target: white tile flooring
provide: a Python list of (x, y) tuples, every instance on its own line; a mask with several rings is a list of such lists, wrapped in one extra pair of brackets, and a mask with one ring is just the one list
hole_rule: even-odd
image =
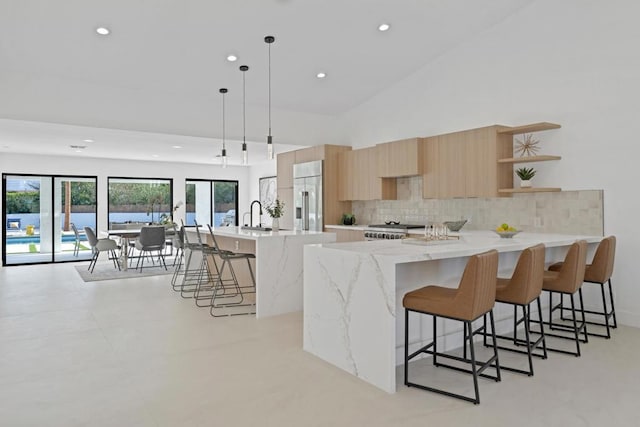
[[(396, 426), (453, 425), (504, 426), (623, 426), (638, 425), (640, 329), (619, 327), (611, 340), (592, 338), (580, 358), (551, 353), (549, 360), (535, 360), (536, 375), (532, 378), (504, 372), (501, 384), (482, 380), (480, 386), (482, 404), (478, 406), (402, 386), (395, 395), (388, 395), (302, 351), (302, 317), (300, 312), (259, 321), (252, 317), (214, 318), (170, 290), (170, 276), (83, 283), (71, 264), (0, 268), (0, 426), (23, 426)], [(470, 378), (447, 370), (424, 367), (426, 373), (470, 392)]]

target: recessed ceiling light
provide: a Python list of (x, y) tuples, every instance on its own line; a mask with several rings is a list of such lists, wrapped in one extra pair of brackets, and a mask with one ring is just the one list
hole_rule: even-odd
[(83, 142), (90, 143), (94, 142), (94, 140), (92, 139), (84, 139)]
[(386, 23), (382, 23), (384, 24), (380, 24), (378, 28), (379, 31), (384, 32), (390, 29), (390, 25)]
[(157, 154), (153, 154), (152, 157), (157, 158), (160, 156)]
[(316, 76), (318, 79), (322, 79), (326, 77), (326, 73), (322, 72), (318, 72)]
[(182, 146), (178, 145), (174, 145), (171, 147), (175, 149), (179, 149), (183, 148)]
[(231, 54), (227, 56), (227, 60), (230, 62), (234, 62), (238, 59), (236, 55)]
[(99, 27), (95, 30), (98, 35), (100, 35), (105, 36), (110, 34), (110, 30), (108, 28), (104, 27)]

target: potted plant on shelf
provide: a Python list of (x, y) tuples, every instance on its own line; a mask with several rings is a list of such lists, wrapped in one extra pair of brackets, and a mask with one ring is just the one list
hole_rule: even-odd
[(351, 213), (344, 213), (342, 216), (341, 221), (343, 225), (355, 225), (356, 221), (356, 220), (355, 216)]
[(535, 176), (536, 172), (535, 169), (531, 168), (522, 167), (518, 169), (517, 168), (516, 173), (521, 180), (520, 188), (527, 188), (531, 187), (531, 179)]
[(283, 216), (285, 203), (276, 198), (273, 203), (265, 207), (265, 209), (269, 215), (272, 219), (272, 231), (279, 231), (279, 218)]

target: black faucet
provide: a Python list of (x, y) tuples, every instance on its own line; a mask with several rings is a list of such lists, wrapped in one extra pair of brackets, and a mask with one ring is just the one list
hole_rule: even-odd
[(255, 200), (251, 202), (250, 209), (250, 226), (253, 227), (253, 205), (257, 203), (259, 207), (259, 220), (258, 227), (260, 226), (261, 222), (261, 217), (263, 213), (262, 210), (261, 202), (259, 200)]

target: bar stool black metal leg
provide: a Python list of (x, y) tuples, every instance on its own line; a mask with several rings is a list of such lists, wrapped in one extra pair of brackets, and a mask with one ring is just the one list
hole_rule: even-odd
[(614, 299), (613, 296), (611, 279), (609, 279), (608, 282), (609, 287), (609, 291), (611, 307), (611, 311), (613, 318), (613, 329), (617, 328), (617, 321), (614, 303)]
[(527, 311), (527, 306), (521, 305), (522, 309), (524, 318), (525, 337), (527, 345), (527, 353), (529, 365), (529, 376), (533, 376), (534, 372), (533, 371), (532, 350), (532, 346), (530, 338), (529, 328), (530, 308)]
[(434, 366), (437, 366), (437, 337), (436, 332), (437, 328), (436, 327), (436, 318), (438, 318), (434, 315), (432, 315), (432, 320), (433, 320), (432, 324), (433, 334), (433, 363)]
[(576, 345), (576, 357), (580, 357), (581, 353), (580, 352), (580, 347), (579, 330), (577, 324), (575, 305), (575, 301), (574, 294), (572, 294), (571, 297), (571, 304), (572, 312), (573, 326)]
[(601, 293), (603, 305), (603, 310), (605, 323), (606, 331), (606, 338), (609, 339), (611, 338), (610, 330), (609, 317), (609, 312), (607, 308), (607, 305), (605, 293), (604, 283), (600, 283), (601, 289)]
[(537, 304), (538, 312), (540, 323), (540, 333), (542, 337), (543, 351), (543, 359), (547, 359), (548, 356), (547, 353), (546, 341), (544, 333), (544, 326), (543, 322), (541, 304), (540, 297), (538, 297), (537, 300)]
[(585, 311), (582, 292), (582, 288), (581, 287), (578, 291), (581, 308), (581, 315), (583, 328), (584, 342), (588, 344), (588, 340), (587, 325), (585, 315)]
[[(490, 318), (492, 330), (492, 336), (494, 353), (495, 361), (496, 373), (496, 377), (495, 381), (500, 383), (501, 379), (501, 374), (499, 361), (497, 344), (495, 324), (494, 318), (493, 309), (489, 312), (490, 314)], [(473, 339), (473, 337), (470, 338)], [(486, 329), (485, 332), (486, 334)]]
[(404, 386), (408, 385), (408, 365), (409, 361), (408, 357), (409, 353), (408, 354), (409, 342), (408, 344), (409, 338), (409, 312), (405, 307), (405, 332), (404, 355)]
[(474, 404), (480, 404), (479, 396), (478, 377), (473, 340), (473, 336), (471, 322), (465, 320), (464, 324), (465, 334), (466, 337), (468, 329), (470, 331), (469, 336), (469, 343), (471, 358), (471, 366), (474, 384), (475, 397)]

